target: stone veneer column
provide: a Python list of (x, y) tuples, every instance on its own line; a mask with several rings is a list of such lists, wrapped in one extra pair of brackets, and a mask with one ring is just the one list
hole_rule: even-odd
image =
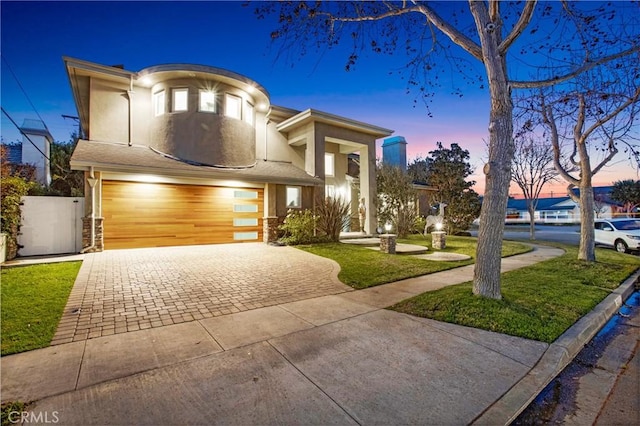
[(442, 249), (446, 248), (446, 233), (443, 231), (435, 231), (431, 233), (432, 237), (432, 247), (435, 249)]
[(277, 216), (272, 216), (263, 218), (263, 242), (268, 243), (277, 241), (278, 237), (278, 230), (279, 222)]
[(380, 237), (380, 251), (384, 253), (391, 254), (396, 254), (396, 234), (381, 234)]
[[(104, 247), (103, 238), (103, 218), (95, 218), (95, 233), (94, 248), (86, 251), (89, 252), (103, 251)], [(83, 217), (82, 242), (83, 250), (89, 248), (91, 245), (91, 216), (87, 217)]]

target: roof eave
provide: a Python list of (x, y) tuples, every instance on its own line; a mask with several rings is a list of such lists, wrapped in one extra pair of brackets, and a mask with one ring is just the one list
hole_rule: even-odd
[(309, 122), (319, 122), (349, 129), (374, 136), (378, 139), (392, 134), (394, 130), (384, 128), (355, 120), (340, 116), (312, 109), (307, 109), (280, 123), (276, 127), (279, 132), (288, 132), (293, 129)]
[(282, 178), (265, 175), (257, 175), (251, 176), (243, 175), (241, 171), (237, 170), (232, 171), (228, 170), (214, 170), (208, 169), (200, 171), (190, 170), (177, 170), (173, 169), (169, 170), (161, 167), (133, 166), (109, 163), (78, 161), (72, 159), (70, 162), (71, 169), (76, 170), (89, 171), (92, 167), (97, 171), (111, 173), (119, 173), (142, 174), (156, 175), (169, 177), (211, 179), (235, 179), (257, 183), (265, 183), (310, 186), (324, 184), (321, 179), (310, 176), (304, 179), (293, 177)]

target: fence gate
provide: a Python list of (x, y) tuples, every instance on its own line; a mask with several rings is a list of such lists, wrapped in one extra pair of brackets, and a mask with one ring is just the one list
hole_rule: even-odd
[(53, 254), (78, 253), (82, 248), (82, 218), (84, 211), (84, 197), (24, 196), (22, 200), (21, 211), (21, 226), (17, 244), (24, 246), (18, 250), (18, 256), (48, 255)]

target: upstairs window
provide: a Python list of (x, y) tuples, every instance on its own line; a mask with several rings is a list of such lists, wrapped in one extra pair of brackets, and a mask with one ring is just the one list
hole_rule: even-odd
[(188, 110), (188, 88), (179, 88), (177, 89), (173, 89), (172, 92), (173, 99), (172, 100), (173, 112), (180, 112)]
[(329, 176), (330, 177), (335, 176), (335, 155), (332, 153), (325, 153), (325, 176)]
[(244, 118), (247, 123), (251, 125), (255, 124), (254, 123), (254, 106), (248, 102), (246, 102), (245, 105), (245, 114)]
[(225, 115), (230, 118), (241, 119), (241, 109), (242, 103), (240, 97), (226, 93), (225, 96)]
[(153, 94), (153, 101), (154, 115), (157, 116), (163, 115), (165, 112), (165, 94), (164, 89), (163, 91), (157, 92)]
[(215, 92), (208, 90), (200, 90), (199, 97), (199, 111), (204, 112), (216, 112), (215, 100)]

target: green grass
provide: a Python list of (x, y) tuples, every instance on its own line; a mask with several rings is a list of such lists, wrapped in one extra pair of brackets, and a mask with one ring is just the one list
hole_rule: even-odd
[(10, 268), (3, 268), (1, 272), (1, 301), (2, 305), (1, 314), (1, 355), (6, 355), (49, 346), (54, 335), (81, 264), (81, 262), (62, 262)]
[(422, 294), (394, 305), (390, 309), (418, 316), (502, 333), (550, 343), (554, 341), (581, 317), (590, 311), (633, 272), (640, 266), (640, 257), (604, 249), (597, 249), (597, 262), (593, 264), (577, 260), (577, 247), (558, 245), (567, 252), (562, 256), (527, 267), (502, 274), (502, 300), (494, 300), (473, 296), (471, 283), (465, 283)]
[[(332, 243), (295, 246), (298, 248), (311, 253), (334, 260), (340, 265), (341, 269), (338, 277), (344, 283), (356, 289), (360, 289), (458, 267), (474, 263), (476, 244), (476, 238), (447, 236), (446, 248), (441, 251), (471, 255), (472, 260), (452, 262), (442, 262), (430, 261), (406, 255), (391, 255), (378, 252), (361, 246), (339, 243)], [(530, 246), (515, 242), (504, 242), (503, 247), (503, 257), (526, 252), (531, 250)], [(401, 239), (397, 242), (431, 247), (431, 236), (426, 237), (415, 235), (405, 239)]]
[(26, 409), (27, 405), (21, 402), (18, 401), (14, 402), (8, 402), (1, 405), (1, 426), (7, 426), (16, 424), (20, 424), (20, 414)]

